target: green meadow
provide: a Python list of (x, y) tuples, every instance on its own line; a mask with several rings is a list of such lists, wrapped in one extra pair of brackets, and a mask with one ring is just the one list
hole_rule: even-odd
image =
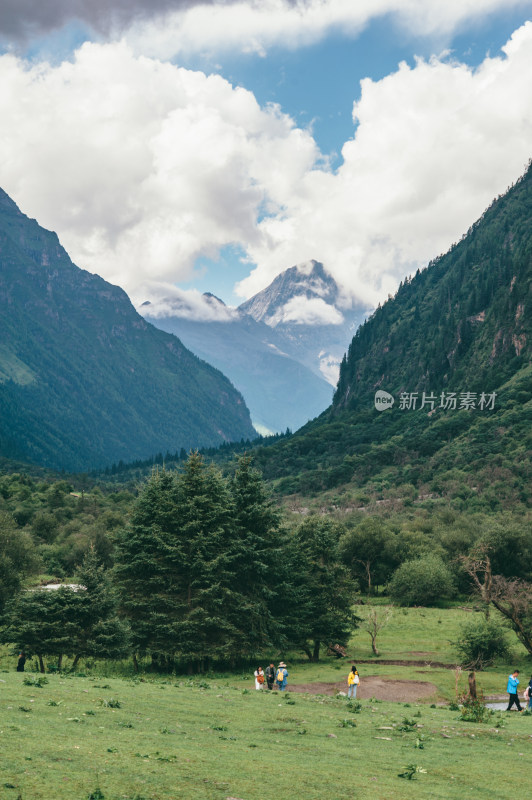
[[(517, 788), (508, 775), (518, 775), (520, 797), (532, 793), (532, 776), (528, 768), (532, 747), (532, 716), (495, 713), (485, 725), (459, 722), (459, 712), (442, 707), (363, 701), (353, 705), (339, 698), (311, 695), (259, 692), (216, 681), (136, 681), (121, 679), (64, 678), (53, 674), (42, 688), (24, 685), (21, 673), (3, 673), (0, 694), (2, 759), (0, 797), (7, 798), (69, 800), (73, 798), (147, 799), (196, 798), (259, 800), (265, 797), (346, 798), (457, 798), (512, 798)], [(399, 777), (410, 765), (421, 770), (411, 779)]]
[[(456, 670), (417, 665), (386, 665), (371, 657), (370, 637), (358, 629), (348, 649), (361, 672), (360, 700), (352, 704), (342, 697), (295, 692), (255, 692), (250, 670), (193, 677), (144, 675), (127, 677), (127, 665), (114, 662), (82, 665), (86, 676), (51, 673), (43, 678), (36, 672), (15, 673), (13, 655), (3, 648), (0, 663), (0, 800), (172, 800), (176, 798), (259, 800), (269, 797), (380, 800), (513, 798), (532, 794), (532, 716), (493, 711), (484, 723), (460, 722), (460, 712), (448, 706), (455, 697)], [(384, 660), (454, 662), (450, 640), (469, 613), (462, 609), (423, 609), (397, 610), (377, 642)], [(422, 702), (382, 702), (364, 695), (363, 687), (372, 675), (391, 680), (431, 682), (437, 689)], [(289, 661), (289, 689), (309, 683), (337, 683), (345, 679), (346, 663), (328, 657), (313, 665), (295, 657)], [(510, 664), (499, 664), (476, 676), (485, 694), (503, 694)], [(530, 670), (530, 662), (516, 644), (513, 656), (524, 678)], [(466, 688), (465, 672), (458, 673), (460, 691)]]

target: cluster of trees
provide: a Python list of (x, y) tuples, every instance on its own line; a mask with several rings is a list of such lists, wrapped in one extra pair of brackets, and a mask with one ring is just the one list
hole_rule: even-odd
[(0, 510), (10, 521), (11, 527), (23, 534), (17, 537), (19, 546), (31, 551), (31, 562), (38, 570), (56, 578), (71, 577), (80, 566), (88, 550), (93, 547), (104, 566), (112, 567), (114, 547), (114, 532), (125, 525), (134, 500), (134, 493), (121, 488), (115, 491), (103, 485), (103, 491), (85, 476), (58, 480), (45, 480), (43, 476), (33, 476), (18, 471), (0, 476)]
[(57, 668), (61, 668), (64, 655), (74, 656), (73, 670), (81, 657), (96, 657), (119, 658), (127, 655), (129, 648), (129, 630), (127, 622), (118, 617), (118, 598), (110, 582), (109, 576), (99, 562), (92, 548), (85, 558), (78, 574), (79, 585), (61, 587), (57, 590), (35, 589), (20, 592), (6, 605), (2, 618), (3, 625), (0, 629), (0, 641), (4, 643), (16, 643), (19, 649), (37, 656), (41, 671), (45, 671), (44, 656), (57, 657)]
[(93, 548), (87, 555), (77, 578), (84, 588), (19, 593), (6, 607), (0, 639), (29, 649), (41, 658), (61, 655), (115, 657), (128, 651), (135, 658), (149, 654), (155, 664), (165, 669), (178, 665), (193, 672), (204, 669), (212, 662), (235, 663), (271, 648), (279, 651), (286, 647), (302, 649), (311, 659), (319, 659), (322, 644), (345, 644), (357, 621), (352, 610), (357, 586), (340, 560), (338, 528), (328, 520), (307, 520), (292, 533), (282, 526), (279, 512), (272, 505), (258, 472), (252, 468), (248, 457), (241, 458), (232, 477), (226, 479), (216, 467), (206, 466), (201, 456), (193, 452), (180, 473), (156, 472), (147, 482), (135, 503), (129, 525), (114, 532), (114, 566), (105, 573)]
[[(231, 664), (267, 651), (299, 650), (317, 660), (324, 644), (345, 644), (357, 621), (353, 611), (357, 593), (385, 593), (397, 605), (432, 605), (477, 591), (487, 606), (499, 609), (524, 645), (532, 652), (532, 533), (525, 514), (459, 514), (448, 508), (432, 515), (421, 509), (376, 517), (357, 511), (339, 521), (331, 516), (308, 516), (295, 524), (274, 507), (259, 473), (252, 467), (249, 457), (242, 457), (228, 477), (193, 452), (180, 472), (155, 471), (135, 499), (127, 492), (72, 492), (68, 482), (37, 483), (20, 475), (0, 477), (0, 617), (5, 606), (1, 638), (44, 657), (81, 656), (115, 657), (128, 652), (136, 659), (147, 654), (157, 667), (202, 670), (212, 662)], [(24, 577), (55, 564), (85, 589), (75, 592), (67, 587), (56, 592), (22, 592)], [(88, 627), (87, 619), (102, 622), (103, 628)]]

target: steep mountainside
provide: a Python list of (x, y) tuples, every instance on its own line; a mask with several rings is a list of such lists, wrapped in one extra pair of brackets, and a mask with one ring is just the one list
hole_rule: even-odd
[(253, 317), (256, 321), (265, 323), (274, 330), (282, 344), (283, 350), (334, 385), (337, 381), (339, 364), (353, 335), (366, 315), (367, 309), (360, 304), (350, 305), (341, 295), (340, 289), (333, 278), (320, 262), (312, 261), (288, 269), (276, 277), (268, 287), (240, 305), (238, 309)]
[[(451, 494), (493, 506), (529, 501), (532, 416), (532, 167), (503, 197), (498, 198), (458, 244), (401, 285), (395, 297), (384, 304), (358, 330), (343, 361), (332, 407), (290, 439), (257, 451), (257, 461), (269, 478), (277, 478), (279, 491), (313, 493), (348, 484), (354, 489), (371, 484), (378, 492), (397, 491), (397, 487), (424, 487), (436, 497)], [(378, 391), (390, 395), (379, 402), (375, 395)]]
[[(250, 410), (253, 423), (261, 433), (281, 432), (287, 429), (296, 430), (323, 411), (331, 402), (333, 390), (327, 382), (284, 351), (285, 343), (275, 330), (239, 310), (226, 309), (221, 300), (211, 297), (209, 303), (220, 303), (222, 320), (200, 321), (184, 317), (180, 308), (164, 316), (150, 316), (150, 303), (143, 304), (139, 309), (145, 319), (160, 329), (176, 335), (194, 353), (224, 372), (242, 394)], [(167, 300), (166, 307), (172, 306)]]
[(0, 455), (35, 462), (46, 466), (82, 471), (116, 461), (148, 457), (154, 452), (201, 446), (255, 436), (243, 398), (219, 371), (209, 366), (190, 353), (177, 338), (154, 328), (136, 313), (124, 291), (73, 265), (56, 236), (22, 214), (8, 196), (0, 189)]

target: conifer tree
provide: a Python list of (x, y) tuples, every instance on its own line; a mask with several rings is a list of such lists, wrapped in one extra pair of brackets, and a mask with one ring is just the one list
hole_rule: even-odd
[(5, 624), (0, 634), (0, 641), (14, 643), (20, 648), (39, 657), (40, 669), (44, 673), (44, 656), (57, 656), (59, 669), (62, 664), (63, 655), (74, 655), (73, 669), (81, 657), (118, 658), (127, 655), (129, 642), (127, 626), (116, 616), (117, 600), (105, 572), (98, 562), (94, 551), (90, 550), (86, 556), (79, 574), (82, 584), (75, 588), (65, 586), (56, 590), (33, 590), (21, 593), (6, 608)]
[(78, 574), (81, 587), (73, 592), (68, 617), (72, 630), (71, 640), (67, 651), (75, 656), (72, 669), (75, 667), (80, 657), (113, 658), (123, 658), (129, 651), (129, 632), (127, 624), (117, 616), (118, 600), (115, 591), (111, 584), (107, 573), (99, 562), (95, 550), (91, 547), (87, 553)]
[(322, 644), (336, 643), (346, 645), (350, 634), (359, 620), (352, 611), (356, 593), (356, 586), (350, 578), (347, 570), (340, 560), (338, 549), (338, 541), (340, 533), (335, 524), (327, 520), (314, 516), (306, 519), (300, 526), (296, 532), (294, 544), (296, 549), (298, 568), (294, 575), (294, 590), (298, 587), (300, 595), (300, 605), (294, 612), (299, 622), (300, 631), (297, 642), (311, 660), (318, 661)]
[(157, 471), (149, 478), (135, 505), (131, 521), (127, 528), (118, 534), (116, 561), (114, 573), (120, 596), (120, 608), (131, 627), (131, 644), (134, 655), (149, 652), (156, 658), (156, 653), (173, 653), (177, 647), (172, 635), (172, 622), (176, 614), (175, 604), (173, 595), (170, 556), (172, 533), (175, 527), (175, 478), (167, 471)]
[(233, 531), (230, 543), (230, 570), (233, 576), (233, 593), (231, 613), (234, 619), (234, 624), (239, 633), (235, 642), (235, 654), (254, 654), (267, 645), (280, 644), (284, 641), (281, 618), (274, 613), (279, 601), (279, 593), (283, 587), (281, 564), (283, 560), (283, 535), (280, 529), (280, 516), (267, 492), (259, 472), (251, 467), (251, 457), (245, 456), (239, 459), (236, 471), (230, 483), (230, 488), (234, 506), (233, 515)]
[(45, 656), (56, 656), (60, 658), (62, 653), (68, 650), (73, 632), (72, 624), (67, 612), (74, 594), (71, 589), (63, 588), (56, 591), (36, 590), (21, 593), (7, 605), (4, 617), (4, 624), (0, 632), (0, 642), (14, 644), (29, 655), (36, 655), (39, 661), (40, 671), (45, 672)]
[(191, 453), (182, 473), (176, 481), (175, 529), (169, 551), (176, 616), (173, 630), (180, 659), (189, 665), (189, 670), (202, 669), (211, 657), (231, 658), (234, 647), (236, 630), (227, 611), (233, 590), (229, 554), (232, 531), (232, 503), (226, 482), (219, 471), (211, 466), (207, 467), (199, 453)]

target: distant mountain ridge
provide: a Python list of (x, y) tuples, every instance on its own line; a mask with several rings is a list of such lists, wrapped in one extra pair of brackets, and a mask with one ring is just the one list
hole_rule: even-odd
[[(322, 300), (324, 305), (334, 306), (339, 296), (339, 288), (331, 275), (327, 273), (323, 265), (319, 262), (313, 260), (307, 264), (297, 265), (287, 269), (278, 275), (267, 288), (259, 292), (239, 306), (240, 310), (248, 314), (258, 321), (262, 321), (273, 327), (283, 322), (291, 321), (289, 304), (296, 298), (304, 297), (308, 300), (317, 299)], [(339, 315), (334, 313), (333, 318), (338, 319)]]
[(149, 325), (134, 309), (124, 291), (74, 265), (55, 234), (44, 229), (23, 214), (5, 192), (0, 190), (0, 451), (1, 455), (73, 471), (84, 471), (116, 461), (150, 457), (154, 452), (215, 445), (224, 441), (253, 438), (255, 433), (243, 398), (220, 372), (188, 351), (179, 340)]
[(268, 287), (240, 305), (239, 309), (274, 329), (283, 340), (285, 351), (335, 386), (337, 381), (340, 362), (352, 337), (370, 310), (361, 303), (353, 302), (351, 306), (342, 295), (340, 288), (332, 276), (320, 262), (313, 260), (307, 263), (294, 266), (286, 270), (276, 277)]
[(319, 262), (313, 261), (286, 269), (265, 289), (236, 308), (229, 308), (212, 293), (205, 293), (204, 319), (196, 307), (187, 304), (186, 296), (164, 298), (153, 305), (145, 303), (140, 306), (139, 312), (156, 327), (175, 334), (195, 353), (227, 374), (242, 393), (250, 409), (253, 422), (260, 433), (283, 432), (287, 427), (294, 431), (319, 414), (329, 405), (342, 357), (354, 332), (364, 317), (362, 306), (339, 309), (341, 291), (334, 279)]
[[(284, 339), (265, 324), (238, 310), (227, 310), (222, 319), (200, 320), (181, 317), (182, 309), (177, 306), (173, 315), (169, 310), (164, 316), (151, 316), (150, 303), (145, 303), (138, 309), (147, 320), (160, 329), (176, 335), (197, 355), (224, 372), (242, 393), (250, 410), (253, 422), (259, 432), (264, 434), (298, 429), (303, 424), (316, 416), (329, 405), (332, 397), (332, 387), (308, 368), (286, 353)], [(208, 295), (209, 306), (224, 305), (219, 299)]]

